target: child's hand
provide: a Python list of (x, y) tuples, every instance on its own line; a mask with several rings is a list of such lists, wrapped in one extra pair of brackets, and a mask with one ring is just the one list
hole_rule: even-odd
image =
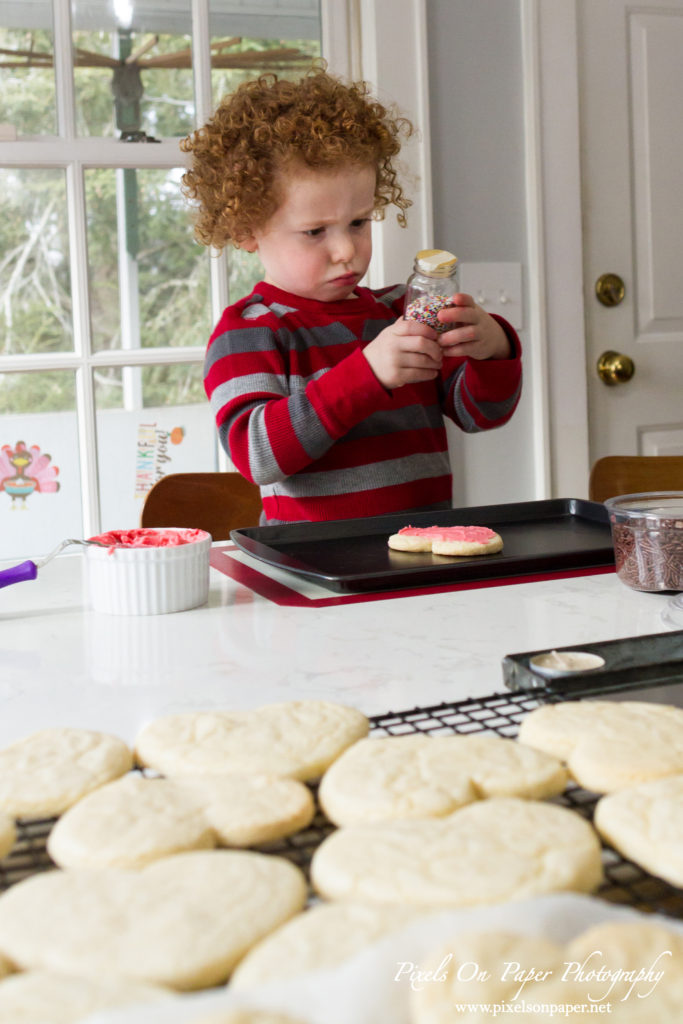
[(510, 343), (501, 325), (475, 302), (471, 296), (463, 293), (458, 293), (451, 298), (455, 305), (440, 310), (438, 314), (439, 321), (453, 326), (438, 337), (444, 356), (467, 357), (477, 360), (496, 358), (501, 359), (510, 358), (512, 354)]
[(384, 330), (363, 349), (363, 353), (378, 380), (386, 389), (393, 390), (406, 384), (428, 381), (436, 378), (440, 371), (443, 358), (443, 352), (437, 340), (437, 332), (426, 325), (413, 321), (398, 319)]

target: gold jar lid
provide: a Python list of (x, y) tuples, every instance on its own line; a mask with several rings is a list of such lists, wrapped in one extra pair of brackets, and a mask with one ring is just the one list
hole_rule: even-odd
[(453, 254), (445, 250), (437, 249), (428, 249), (420, 251), (416, 254), (415, 261), (416, 269), (421, 272), (430, 276), (437, 277), (445, 277), (450, 275), (453, 271), (457, 262), (457, 257)]

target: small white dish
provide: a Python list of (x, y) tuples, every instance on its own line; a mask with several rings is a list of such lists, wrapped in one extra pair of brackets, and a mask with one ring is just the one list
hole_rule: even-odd
[(530, 659), (529, 664), (532, 669), (548, 677), (554, 677), (594, 671), (605, 666), (605, 659), (598, 655), (591, 652), (581, 651), (562, 651), (552, 650), (537, 655)]
[(679, 630), (683, 628), (683, 594), (680, 594), (668, 600), (661, 614), (662, 621), (669, 627)]
[[(96, 611), (119, 615), (154, 615), (186, 610), (203, 604), (208, 600), (211, 536), (205, 530), (170, 529), (114, 531), (96, 538), (111, 543), (110, 547), (91, 546), (86, 549), (90, 601)], [(146, 546), (132, 546), (133, 541), (139, 541)], [(120, 534), (123, 543), (117, 543)]]

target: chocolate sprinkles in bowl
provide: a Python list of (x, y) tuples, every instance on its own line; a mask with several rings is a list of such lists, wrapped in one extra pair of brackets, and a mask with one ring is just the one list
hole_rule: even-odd
[(683, 492), (657, 492), (626, 495), (610, 498), (604, 503), (608, 511), (615, 553), (616, 571), (622, 582), (635, 589), (645, 591), (683, 591)]

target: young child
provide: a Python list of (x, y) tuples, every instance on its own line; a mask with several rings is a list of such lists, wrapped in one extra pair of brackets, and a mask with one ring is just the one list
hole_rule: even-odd
[(208, 343), (204, 384), (216, 418), (220, 440), (238, 471), (261, 487), (265, 522), (317, 521), (451, 507), (451, 475), (443, 413), (468, 433), (500, 426), (512, 416), (521, 390), (521, 353), (517, 335), (503, 319), (490, 316), (465, 293), (455, 296), (456, 305), (438, 313), (452, 328), (441, 334), (424, 324), (402, 319), (405, 285), (373, 290), (359, 286), (371, 259), (371, 222), (394, 203), (401, 224), (410, 203), (398, 182), (393, 161), (412, 126), (372, 98), (365, 83), (345, 84), (317, 67), (296, 83), (267, 75), (244, 84), (223, 100), (210, 121), (180, 144), (193, 160), (183, 179), (184, 192), (197, 206), (196, 237), (219, 250), (229, 243), (259, 255), (266, 275), (251, 294), (226, 308)]

